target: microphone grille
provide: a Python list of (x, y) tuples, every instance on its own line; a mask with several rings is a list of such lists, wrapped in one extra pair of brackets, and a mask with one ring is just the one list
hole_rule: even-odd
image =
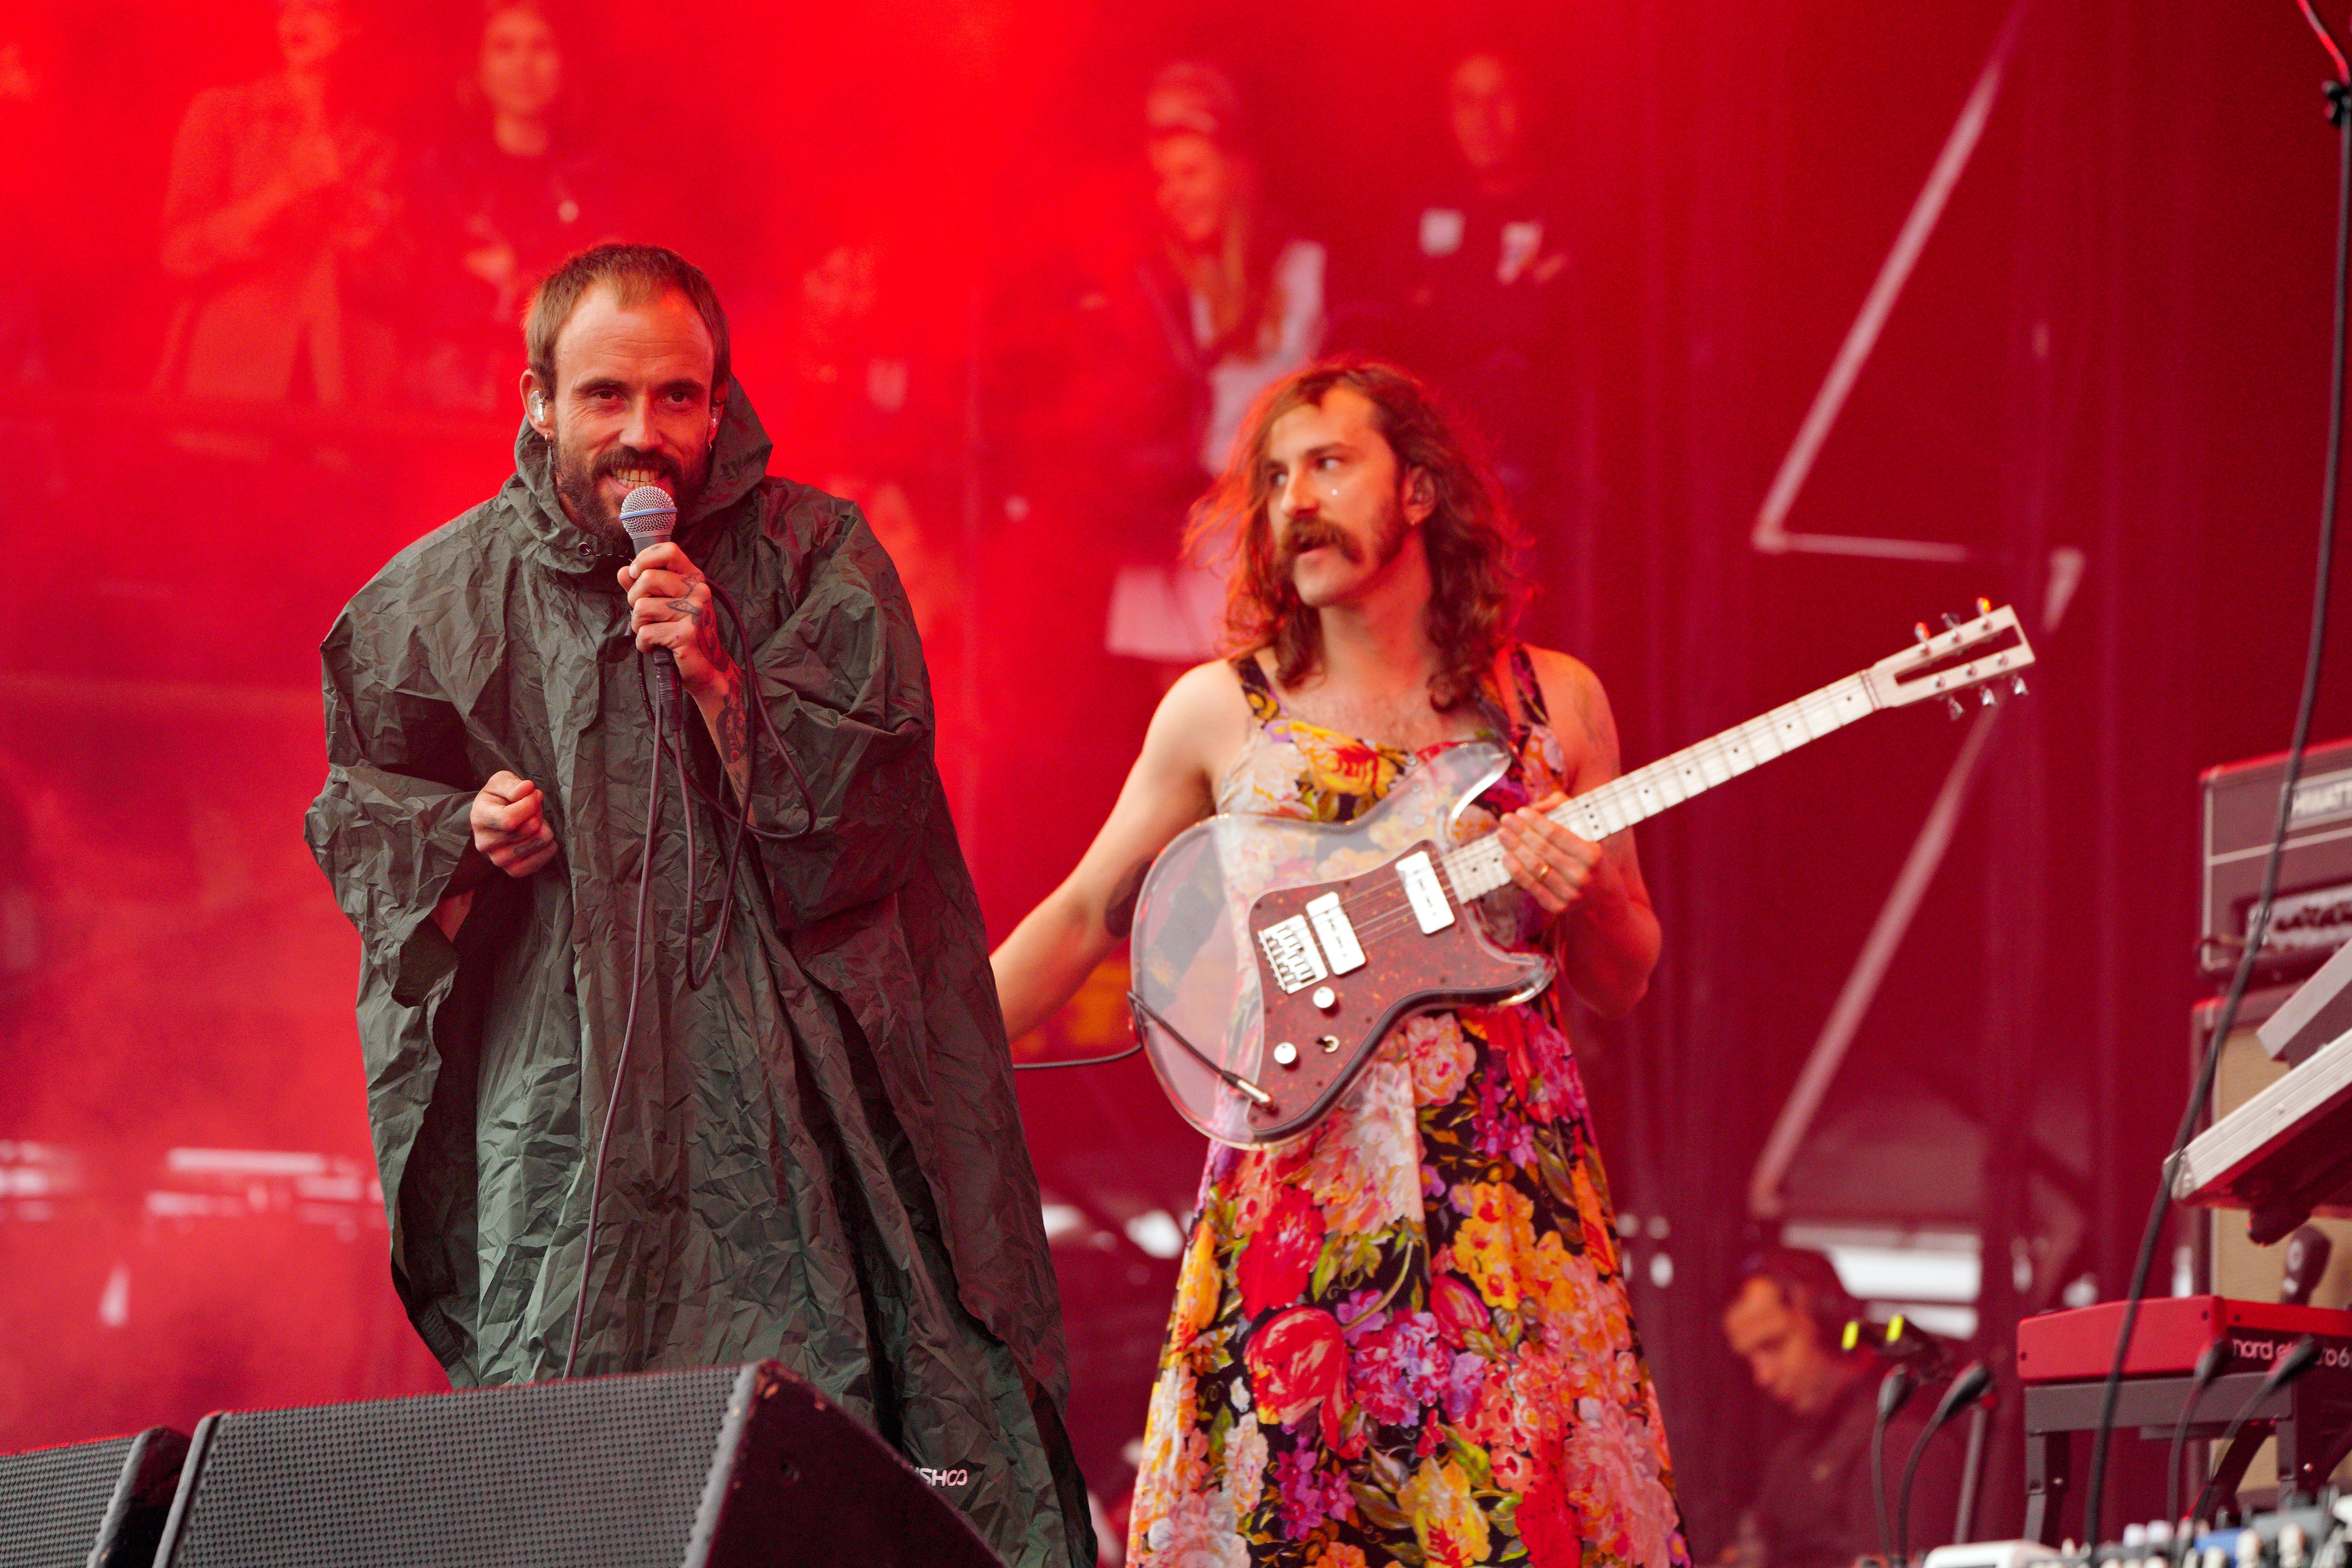
[(669, 540), (677, 516), (675, 502), (667, 491), (655, 485), (641, 485), (629, 492), (619, 509), (619, 521), (638, 550)]

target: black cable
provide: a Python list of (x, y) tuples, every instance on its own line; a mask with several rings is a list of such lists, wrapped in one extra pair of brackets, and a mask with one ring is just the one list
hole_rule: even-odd
[[(749, 639), (740, 613), (730, 594), (715, 581), (709, 584), (715, 603), (720, 606), (735, 628), (738, 642), (744, 647), (746, 657), (739, 661), (751, 686), (746, 694), (746, 707), (758, 715), (762, 729), (793, 778), (801, 800), (804, 820), (802, 828), (790, 833), (762, 833), (762, 837), (787, 838), (803, 837), (814, 830), (815, 805), (812, 793), (795, 758), (777, 732), (764, 700), (760, 700), (756, 678), (748, 657)], [(747, 749), (756, 753), (756, 746), (747, 739)], [(747, 807), (745, 817), (747, 828), (750, 825)]]
[(1136, 1044), (1116, 1054), (1092, 1058), (1012, 1064), (1014, 1071), (1039, 1070), (1106, 1065), (1124, 1060), (1142, 1051), (1145, 1045), (1139, 1038)]
[(2346, 374), (2347, 261), (2352, 259), (2352, 82), (2341, 78), (2326, 85), (2329, 118), (2339, 132), (2339, 173), (2328, 426), (2314, 603), (2305, 675), (2259, 898), (2242, 954), (2160, 1176), (2133, 1271), (2112, 1363), (2105, 1384), (2084, 1498), (2084, 1538), (2095, 1546), (2107, 1459), (2126, 1358), (2149, 1277), (2179, 1161), (2210, 1100), (2220, 1056), (2234, 1023), (2268, 930), (2294, 791), (2306, 749), (2324, 654), (2342, 451)]
[(2230, 1360), (2230, 1342), (2227, 1334), (2211, 1342), (2200, 1356), (2193, 1370), (2190, 1385), (2176, 1421), (2168, 1449), (2166, 1520), (2177, 1522), (2181, 1517), (2178, 1511), (2181, 1462), (2187, 1430), (2193, 1422), (2194, 1413), (2207, 1388)]
[(1892, 1416), (1906, 1403), (1915, 1388), (1912, 1377), (1906, 1367), (1898, 1364), (1889, 1369), (1880, 1384), (1871, 1440), (1870, 1461), (1872, 1485), (1883, 1555), (1889, 1564), (1895, 1562), (1895, 1537), (1890, 1525), (1889, 1501), (1885, 1487), (1884, 1451), (1885, 1432)]
[(1909, 1451), (1903, 1472), (1894, 1516), (1895, 1552), (1892, 1562), (1899, 1567), (1908, 1562), (1910, 1501), (1917, 1470), (1932, 1439), (1957, 1414), (1976, 1403), (1990, 1390), (1993, 1378), (1990, 1368), (1983, 1360), (1975, 1360), (1963, 1368), (1942, 1396), (1931, 1418)]
[[(814, 826), (814, 805), (804, 777), (760, 700), (749, 657), (749, 640), (739, 608), (722, 585), (709, 580), (710, 594), (733, 625), (740, 654), (729, 650), (745, 681), (745, 706), (759, 714), (763, 730), (793, 776), (803, 805), (804, 826), (795, 833), (762, 829), (751, 821), (751, 785), (758, 747), (747, 735), (745, 798), (731, 811), (694, 781), (687, 758), (682, 719), (677, 735), (669, 732), (667, 706), (656, 699), (642, 649), (635, 663), (638, 678), (653, 717), (653, 753), (633, 932), (629, 1000), (624, 1029), (592, 1168), (592, 1185), (583, 1237), (582, 1269), (562, 1376), (569, 1379), (574, 1372), (588, 1299), (605, 1161), (641, 997), (642, 962), (654, 844), (663, 793), (662, 762), (671, 760), (679, 784), (687, 842), (687, 979), (689, 989), (699, 989), (715, 972), (729, 926), (744, 832), (775, 840), (803, 837)], [(738, 827), (726, 854), (726, 880), (707, 968), (698, 972), (694, 955), (692, 920), (698, 883), (691, 796), (698, 795)]]
[[(698, 858), (696, 854), (690, 800), (687, 808), (688, 858), (688, 988), (698, 991), (714, 974), (730, 922), (744, 836), (785, 840), (803, 836), (797, 833), (764, 832), (751, 820), (751, 803), (756, 790), (758, 745), (747, 742), (745, 750), (745, 785), (741, 800), (731, 804), (713, 795), (696, 779), (684, 750), (686, 732), (682, 713), (678, 730), (666, 745), (657, 745), (656, 758), (671, 757), (683, 792), (700, 799), (722, 822), (732, 826), (723, 861), (725, 868), (719, 910), (705, 965), (694, 958), (692, 916), (698, 887)], [(739, 649), (726, 649), (723, 629), (720, 635), (721, 647), (736, 665), (746, 686), (745, 700), (748, 707), (755, 699), (748, 655), (748, 641), (738, 609), (724, 589), (715, 583), (708, 584), (733, 621)], [(640, 686), (650, 709), (656, 701), (646, 673), (647, 656), (641, 652), (636, 662)], [(806, 812), (806, 787), (801, 780), (804, 816)], [(798, 780), (797, 764), (785, 758)]]
[[(2280, 1353), (2271, 1371), (2252, 1394), (2244, 1401), (2226, 1428), (2216, 1447), (2225, 1453), (2254, 1410), (2271, 1394), (2296, 1380), (2319, 1358), (2319, 1345), (2315, 1337), (2306, 1333)], [(2201, 1488), (2191, 1509), (2191, 1515), (2201, 1517), (2208, 1496), (2211, 1495), (2221, 1473), (2218, 1467)], [(2293, 1478), (2281, 1476), (2282, 1495), (2293, 1489)]]
[[(621, 1094), (621, 1085), (631, 1047), (640, 995), (641, 964), (656, 826), (658, 820), (662, 782), (659, 759), (665, 724), (661, 703), (654, 704), (655, 763), (649, 782), (646, 829), (642, 848), (633, 938), (629, 998), (624, 1033), (608, 1089), (608, 1101), (592, 1167), (592, 1187), (584, 1230), (581, 1274), (562, 1376), (568, 1380), (573, 1374), (589, 1294), (605, 1157)], [(584, 1090), (586, 1063), (583, 1062), (583, 1085)]]

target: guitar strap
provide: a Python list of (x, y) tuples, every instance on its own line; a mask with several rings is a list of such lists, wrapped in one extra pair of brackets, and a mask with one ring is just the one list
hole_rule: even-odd
[(1526, 731), (1537, 724), (1549, 724), (1549, 717), (1533, 668), (1524, 644), (1514, 641), (1507, 651), (1514, 692), (1520, 717), (1516, 724), (1498, 700), (1499, 692), (1482, 683), (1475, 700), (1482, 715), (1511, 756), (1509, 776), (1517, 777), (1520, 771), (1520, 750)]

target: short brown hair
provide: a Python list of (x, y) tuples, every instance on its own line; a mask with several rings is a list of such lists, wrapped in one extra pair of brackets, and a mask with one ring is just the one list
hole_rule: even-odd
[(1427, 476), (1433, 507), (1422, 528), (1433, 583), (1424, 629), (1442, 663), (1430, 682), (1431, 701), (1443, 711), (1475, 699), (1515, 626), (1523, 593), (1516, 562), (1519, 545), (1490, 466), (1443, 414), (1430, 388), (1408, 372), (1377, 361), (1351, 360), (1321, 362), (1275, 383), (1253, 405), (1219, 481), (1194, 508), (1188, 539), (1198, 549), (1219, 535), (1230, 535), (1225, 652), (1273, 651), (1278, 682), (1289, 686), (1318, 668), (1323, 655), (1319, 617), (1300, 600), (1276, 547), (1268, 516), (1271, 489), (1265, 474), (1266, 449), (1275, 423), (1298, 407), (1321, 405), (1332, 391), (1344, 386), (1371, 404), (1374, 424), (1395, 455), (1401, 489), (1415, 469)]
[(529, 368), (551, 392), (555, 388), (554, 349), (560, 332), (584, 297), (598, 285), (610, 285), (623, 307), (641, 305), (672, 289), (685, 296), (695, 308), (711, 337), (715, 353), (711, 394), (715, 402), (730, 385), (731, 369), (729, 329), (725, 313), (705, 273), (672, 250), (650, 246), (605, 243), (573, 256), (535, 289), (526, 317), (525, 332)]

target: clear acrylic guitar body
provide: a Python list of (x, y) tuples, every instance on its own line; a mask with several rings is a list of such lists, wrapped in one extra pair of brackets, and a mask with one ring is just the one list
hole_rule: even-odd
[[(1244, 1148), (1276, 1144), (1307, 1131), (1344, 1092), (1397, 1021), (1416, 1012), (1455, 1004), (1515, 1000), (1536, 994), (1553, 976), (1549, 959), (1496, 942), (1482, 900), (1456, 906), (1454, 924), (1432, 934), (1408, 918), (1365, 928), (1362, 966), (1291, 995), (1276, 983), (1255, 931), (1329, 884), (1341, 889), (1386, 889), (1396, 875), (1392, 863), (1422, 847), (1438, 856), (1453, 844), (1462, 814), (1506, 770), (1507, 754), (1488, 742), (1465, 742), (1435, 753), (1410, 769), (1377, 805), (1352, 822), (1336, 826), (1255, 814), (1217, 815), (1181, 833), (1156, 859), (1141, 891), (1132, 933), (1134, 1022), (1162, 1086), (1188, 1123), (1213, 1140)], [(1287, 1061), (1267, 1044), (1269, 1011), (1293, 1053)]]

